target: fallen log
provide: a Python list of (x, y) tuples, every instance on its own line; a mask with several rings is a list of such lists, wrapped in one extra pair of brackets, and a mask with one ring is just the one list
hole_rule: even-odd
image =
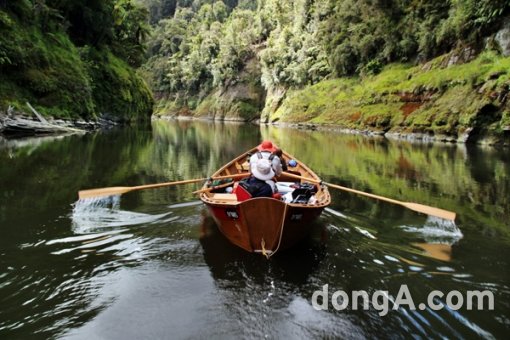
[(60, 134), (81, 133), (85, 133), (85, 130), (63, 125), (57, 125), (49, 122), (27, 102), (27, 105), (38, 119), (36, 120), (18, 116), (5, 116), (0, 119), (0, 133), (7, 136), (20, 135), (37, 135)]
[(40, 121), (42, 123), (49, 124), (47, 120), (35, 110), (29, 102), (26, 102), (27, 105), (32, 111)]
[(0, 132), (1, 132), (5, 135), (11, 135), (20, 134), (29, 135), (63, 133), (69, 133), (86, 132), (83, 130), (77, 129), (69, 127), (60, 126), (42, 122), (19, 117), (15, 118), (10, 118), (8, 117), (3, 119)]

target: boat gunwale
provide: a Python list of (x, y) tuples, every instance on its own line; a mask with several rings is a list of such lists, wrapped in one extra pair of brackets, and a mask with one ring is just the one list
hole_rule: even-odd
[[(293, 207), (311, 209), (322, 209), (331, 204), (331, 197), (328, 188), (325, 186), (321, 186), (321, 189), (326, 197), (314, 204), (302, 203), (285, 203), (288, 207)], [(241, 205), (244, 201), (228, 201), (220, 199), (215, 199), (207, 195), (207, 191), (200, 193), (200, 199), (206, 204), (220, 207), (222, 206), (229, 207)], [(248, 155), (258, 151), (259, 150), (255, 147), (241, 154), (229, 162), (224, 165), (213, 174), (212, 177), (218, 176), (239, 161), (247, 157)], [(300, 165), (310, 178), (319, 181), (321, 181), (320, 177), (306, 165), (287, 152), (283, 151), (283, 154), (289, 159), (294, 159)], [(265, 197), (257, 197), (249, 199), (250, 201), (256, 199), (266, 199), (273, 200), (276, 202), (281, 202), (275, 198)], [(208, 188), (208, 184), (206, 181), (201, 189), (203, 190)]]

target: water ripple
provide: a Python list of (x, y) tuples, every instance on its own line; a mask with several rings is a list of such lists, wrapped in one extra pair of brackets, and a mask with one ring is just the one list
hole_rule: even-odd
[(120, 197), (114, 196), (112, 197), (102, 197), (93, 199), (79, 200), (74, 206), (72, 213), (72, 229), (77, 234), (83, 234), (121, 227), (167, 222), (173, 220), (167, 218), (172, 212), (154, 215), (122, 210), (119, 209), (120, 201)]
[(412, 233), (419, 235), (425, 239), (429, 243), (445, 243), (452, 244), (463, 238), (463, 234), (459, 228), (454, 222), (430, 216), (428, 216), (427, 220), (424, 224), (420, 226), (404, 225), (400, 227), (407, 232)]

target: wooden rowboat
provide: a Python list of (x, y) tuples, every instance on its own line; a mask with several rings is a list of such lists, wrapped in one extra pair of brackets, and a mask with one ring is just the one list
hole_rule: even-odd
[[(226, 188), (234, 186), (234, 181), (214, 186), (210, 183), (206, 183), (201, 190), (200, 198), (208, 208), (219, 229), (230, 242), (250, 252), (261, 253), (269, 257), (279, 250), (287, 248), (299, 241), (309, 233), (312, 223), (331, 202), (331, 197), (326, 186), (315, 184), (316, 192), (308, 202), (300, 203), (295, 200), (283, 200), (261, 197), (239, 201), (237, 195)], [(241, 174), (249, 175), (247, 160), (250, 154), (257, 152), (256, 147), (239, 156), (216, 171), (211, 177), (232, 176), (238, 179)], [(290, 168), (292, 173), (320, 182), (320, 178), (304, 164), (285, 152), (282, 157), (287, 163), (292, 159), (297, 162), (297, 166)], [(295, 179), (283, 174), (277, 178), (278, 183), (286, 183), (289, 190), (293, 191), (291, 183)], [(293, 194), (286, 194), (287, 199)]]

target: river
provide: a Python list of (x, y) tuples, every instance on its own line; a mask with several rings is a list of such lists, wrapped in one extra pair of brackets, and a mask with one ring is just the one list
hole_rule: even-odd
[[(450, 144), (420, 144), (329, 132), (246, 125), (180, 121), (176, 122), (156, 121), (151, 126), (119, 129), (74, 136), (0, 142), (0, 338), (128, 339), (151, 338), (440, 338), (505, 337), (510, 329), (510, 150)], [(200, 184), (136, 191), (118, 197), (78, 201), (78, 190), (111, 186), (128, 186), (206, 177), (238, 154), (269, 138), (313, 169), (328, 182), (404, 201), (413, 201), (457, 212), (456, 223), (434, 219), (395, 205), (332, 189), (332, 204), (324, 211), (307, 240), (266, 260), (263, 256), (244, 252), (227, 242), (193, 192)], [(337, 290), (353, 300), (351, 293), (365, 291), (369, 297), (367, 311), (353, 302), (339, 307)], [(482, 291), (493, 296), (493, 309), (487, 294), (480, 311), (466, 307), (468, 291)], [(418, 308), (434, 290), (444, 293), (431, 300), (435, 305)], [(393, 311), (391, 306), (400, 293), (406, 303)], [(386, 291), (390, 307), (385, 310), (382, 291)]]

